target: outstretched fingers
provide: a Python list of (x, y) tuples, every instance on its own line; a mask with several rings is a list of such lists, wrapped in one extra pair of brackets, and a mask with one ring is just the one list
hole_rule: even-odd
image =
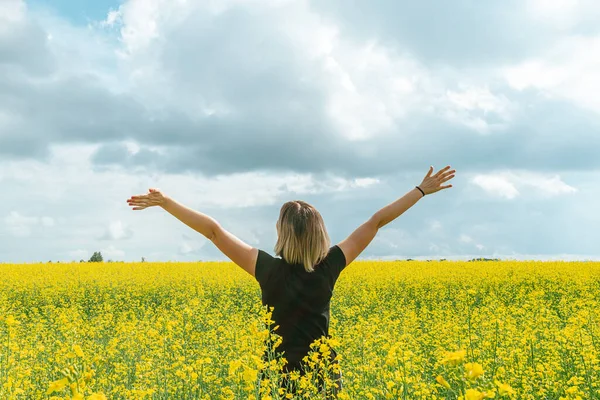
[(447, 181), (451, 179), (456, 175), (453, 174), (449, 174), (451, 175), (444, 175), (441, 179), (440, 177), (440, 182), (442, 183)]
[(433, 178), (437, 178), (445, 171), (449, 168), (451, 167), (449, 166), (448, 166), (444, 168), (439, 171), (434, 175), (433, 174)]
[(426, 178), (430, 177), (432, 172), (433, 172), (433, 166), (430, 166), (430, 170), (429, 168), (428, 172), (425, 177)]
[(149, 206), (149, 201), (141, 196), (132, 196), (131, 198), (127, 200), (128, 205), (134, 207), (133, 210), (141, 210)]
[(439, 181), (443, 182), (448, 179), (449, 179), (454, 176), (455, 170), (450, 170), (439, 175), (437, 178)]

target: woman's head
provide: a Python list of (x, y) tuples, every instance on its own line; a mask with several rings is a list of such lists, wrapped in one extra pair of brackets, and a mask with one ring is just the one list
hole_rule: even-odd
[(275, 248), (275, 253), (287, 262), (291, 264), (299, 264), (303, 265), (306, 271), (311, 272), (315, 271), (313, 267), (327, 255), (330, 245), (330, 240), (320, 213), (312, 205), (300, 200), (286, 202), (281, 208), (279, 218), (276, 225), (278, 235), (278, 239)]

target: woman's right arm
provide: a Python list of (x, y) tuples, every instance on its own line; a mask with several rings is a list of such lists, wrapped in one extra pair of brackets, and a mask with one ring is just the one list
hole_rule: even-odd
[[(396, 201), (384, 207), (374, 214), (368, 221), (364, 223), (349, 236), (344, 240), (338, 244), (346, 259), (346, 265), (350, 264), (370, 243), (376, 235), (379, 229), (395, 219), (415, 204), (424, 195), (416, 188), (414, 188)], [(440, 190), (452, 187), (452, 185), (441, 186), (441, 184), (453, 178), (455, 170), (446, 172), (450, 167), (449, 165), (432, 176), (433, 168), (432, 166), (419, 186), (426, 194), (434, 193)]]

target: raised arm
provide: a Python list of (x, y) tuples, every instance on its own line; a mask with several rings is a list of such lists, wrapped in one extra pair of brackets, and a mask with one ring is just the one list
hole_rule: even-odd
[(188, 226), (200, 233), (213, 242), (213, 244), (236, 264), (253, 276), (255, 276), (255, 267), (259, 250), (245, 243), (234, 235), (226, 230), (215, 220), (209, 216), (189, 208), (179, 203), (173, 199), (164, 195), (158, 189), (149, 189), (149, 194), (134, 196), (127, 200), (128, 204), (133, 207), (133, 210), (142, 210), (148, 207), (155, 206), (159, 206)]
[(191, 209), (179, 203), (156, 189), (150, 188), (148, 194), (143, 195), (133, 196), (127, 200), (128, 204), (133, 207), (133, 210), (142, 210), (148, 207), (155, 206), (161, 207), (186, 225), (202, 234), (211, 241), (215, 235), (216, 229), (218, 224), (216, 220), (207, 215), (201, 213)]
[[(346, 265), (350, 264), (370, 243), (376, 235), (379, 229), (395, 219), (411, 207), (425, 195), (416, 187), (407, 193), (402, 197), (379, 210), (367, 221), (360, 226), (350, 235), (344, 240), (338, 244), (346, 259)], [(441, 186), (441, 184), (453, 178), (455, 170), (448, 171), (449, 165), (432, 176), (433, 168), (432, 166), (419, 186), (426, 195), (434, 193), (440, 190), (452, 187), (452, 185)]]

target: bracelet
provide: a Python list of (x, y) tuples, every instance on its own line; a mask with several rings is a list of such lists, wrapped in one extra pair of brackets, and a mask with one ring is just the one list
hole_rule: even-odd
[(420, 190), (423, 194), (423, 198), (425, 195), (425, 194), (422, 189), (417, 186), (415, 186), (416, 188)]

